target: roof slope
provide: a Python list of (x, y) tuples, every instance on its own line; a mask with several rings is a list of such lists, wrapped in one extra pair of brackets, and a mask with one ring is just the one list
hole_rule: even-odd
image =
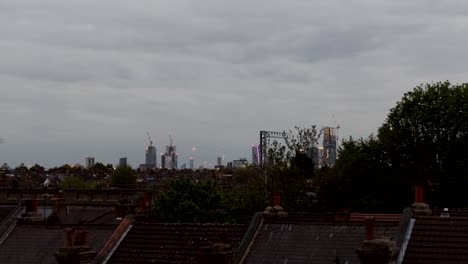
[[(356, 250), (362, 243), (365, 239), (366, 230), (364, 221), (339, 221), (314, 219), (309, 216), (290, 216), (283, 218), (267, 219), (259, 229), (259, 233), (246, 259), (246, 263), (330, 263), (360, 264)], [(384, 235), (392, 236), (398, 228), (398, 221), (385, 222), (378, 220), (375, 224), (375, 234), (377, 238)]]
[(451, 217), (429, 216), (419, 216), (416, 219), (405, 254), (403, 263), (408, 264), (416, 263), (437, 264), (457, 264), (468, 263), (468, 217)]
[[(56, 264), (54, 254), (64, 243), (64, 230), (65, 226), (49, 226), (39, 225), (17, 224), (6, 240), (0, 246), (0, 263), (5, 264), (27, 263)], [(94, 250), (98, 251), (112, 234), (116, 226), (104, 226), (79, 226), (84, 230), (88, 231), (88, 238), (89, 246)]]
[(207, 224), (172, 224), (150, 223), (135, 223), (114, 252), (107, 263), (190, 263), (197, 263), (196, 257), (200, 247), (209, 246), (220, 241), (220, 237), (225, 237), (223, 242), (231, 244), (235, 250), (238, 246), (247, 228), (247, 225)]

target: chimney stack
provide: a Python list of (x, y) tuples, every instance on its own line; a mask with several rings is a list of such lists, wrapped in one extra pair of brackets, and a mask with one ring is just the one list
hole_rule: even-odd
[(415, 188), (415, 203), (423, 203), (424, 201), (424, 186), (420, 185), (416, 185)]
[(232, 246), (227, 243), (227, 235), (222, 231), (219, 235), (220, 241), (212, 245), (199, 248), (199, 251), (197, 257), (197, 262), (200, 264), (226, 263), (227, 258), (232, 255)]
[(428, 204), (424, 203), (424, 186), (420, 185), (416, 185), (418, 186), (415, 186), (415, 201), (412, 206), (414, 215), (416, 216), (421, 215), (430, 215), (432, 214), (432, 210), (430, 209)]
[(96, 256), (97, 252), (90, 249), (87, 245), (87, 232), (83, 230), (76, 231), (72, 228), (65, 228), (65, 235), (64, 246), (58, 250), (55, 254), (56, 261), (60, 264), (83, 264), (92, 262)]
[(375, 217), (369, 217), (365, 219), (366, 236), (366, 240), (372, 240), (374, 239), (375, 221)]

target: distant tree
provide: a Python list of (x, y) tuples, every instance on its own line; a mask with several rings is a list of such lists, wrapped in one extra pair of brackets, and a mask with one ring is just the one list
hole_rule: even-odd
[(136, 187), (137, 179), (135, 174), (132, 168), (128, 166), (126, 167), (119, 167), (113, 171), (112, 176), (112, 186), (121, 188), (126, 189), (135, 189)]
[(266, 199), (264, 181), (260, 174), (255, 174), (249, 175), (249, 179), (246, 186), (236, 186), (229, 190), (224, 190), (222, 193), (222, 206), (226, 213), (225, 222), (236, 223), (248, 223), (254, 214), (256, 212), (263, 211), (268, 205), (268, 200)]
[(343, 142), (335, 166), (331, 168), (325, 167), (318, 174), (318, 181), (320, 188), (318, 192), (318, 197), (319, 205), (325, 210), (335, 211), (340, 208), (346, 208), (353, 211), (378, 212), (399, 212), (403, 208), (408, 205), (410, 195), (409, 190), (409, 186), (405, 183), (405, 179), (398, 175), (393, 175), (387, 161), (381, 144), (376, 137), (371, 135), (369, 138), (355, 140), (351, 138)]
[(237, 168), (234, 170), (232, 175), (234, 183), (239, 184), (243, 184), (245, 185), (251, 180), (257, 179), (261, 174), (260, 175), (260, 170), (256, 167), (248, 167), (244, 168)]
[(103, 163), (97, 162), (91, 169), (96, 172), (106, 172), (107, 170), (107, 168)]
[(224, 222), (224, 218), (222, 212), (219, 210), (222, 208), (221, 201), (222, 198), (221, 193), (215, 183), (211, 181), (207, 181), (195, 183), (188, 179), (179, 179), (171, 181), (167, 191), (161, 193), (156, 201), (155, 210), (156, 213), (162, 222), (200, 223), (207, 223)]
[(30, 170), (23, 164), (15, 168), (15, 173), (20, 174), (24, 174), (28, 172)]
[(447, 206), (463, 206), (468, 205), (468, 199), (464, 193), (464, 188), (468, 183), (468, 146), (468, 84), (452, 85), (448, 81), (421, 85), (412, 91), (405, 93), (402, 99), (390, 111), (385, 122), (379, 130), (378, 136), (394, 175), (402, 175), (411, 184), (435, 184), (440, 186), (434, 194), (437, 198), (432, 202)]
[(89, 188), (89, 184), (86, 183), (86, 182), (79, 178), (74, 176), (68, 176), (59, 182), (58, 186), (62, 189), (87, 189)]
[(30, 171), (36, 173), (41, 173), (45, 172), (45, 168), (39, 165), (40, 164), (36, 164), (32, 166), (29, 170)]

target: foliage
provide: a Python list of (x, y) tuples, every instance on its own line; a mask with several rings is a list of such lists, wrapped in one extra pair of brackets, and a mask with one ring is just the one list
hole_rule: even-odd
[(90, 187), (90, 185), (86, 182), (79, 178), (74, 176), (69, 176), (60, 181), (59, 186), (62, 189), (89, 189)]
[(315, 125), (313, 125), (309, 128), (302, 128), (295, 126), (296, 133), (291, 130), (290, 129), (289, 133), (285, 133), (286, 136), (285, 141), (288, 148), (290, 152), (289, 157), (290, 158), (298, 153), (306, 153), (318, 145), (318, 141), (321, 135), (321, 131), (317, 130)]
[(403, 175), (410, 185), (419, 184), (426, 184), (440, 187), (434, 193), (436, 200), (448, 205), (459, 206), (468, 205), (468, 198), (464, 197), (462, 187), (468, 183), (468, 155), (466, 151), (468, 147), (468, 84), (452, 85), (448, 81), (417, 86), (413, 91), (405, 93), (403, 97), (390, 112), (385, 122), (379, 130), (378, 136), (392, 170), (396, 174)]
[(249, 178), (245, 186), (236, 186), (231, 190), (223, 191), (223, 201), (222, 206), (227, 213), (225, 221), (235, 223), (246, 223), (250, 220), (254, 213), (265, 209), (268, 205), (265, 194), (265, 182), (258, 170), (254, 168), (249, 168), (249, 170), (245, 171)]
[(258, 174), (250, 178), (246, 186), (235, 186), (230, 190), (225, 190), (221, 189), (212, 181), (193, 182), (192, 180), (183, 178), (173, 180), (169, 183), (169, 187), (159, 195), (154, 208), (156, 214), (162, 222), (206, 223), (247, 223), (255, 212), (261, 211), (267, 206), (264, 193), (264, 183), (262, 178)]
[(213, 222), (223, 222), (222, 216), (219, 210), (221, 207), (221, 195), (220, 191), (214, 182), (210, 181), (195, 183), (188, 179), (178, 179), (172, 181), (169, 188), (166, 192), (162, 192), (158, 198), (155, 207), (156, 213), (160, 218), (162, 222), (202, 223)]
[(112, 186), (125, 189), (135, 189), (136, 187), (137, 179), (135, 174), (131, 167), (127, 166), (128, 167), (119, 167), (113, 171), (112, 176)]
[(403, 207), (407, 205), (409, 194), (409, 189), (404, 180), (398, 175), (393, 175), (386, 160), (381, 144), (376, 137), (371, 135), (370, 138), (354, 140), (351, 138), (343, 143), (339, 152), (339, 157), (333, 168), (323, 168), (319, 173), (319, 181), (320, 189), (318, 193), (318, 199), (321, 207), (326, 210), (335, 210), (341, 208), (345, 208), (355, 211), (378, 212), (399, 212)]
[(250, 181), (248, 180), (252, 179), (256, 178), (260, 176), (260, 172), (258, 168), (256, 167), (247, 167), (245, 168), (236, 168), (233, 172), (233, 182), (236, 184), (241, 184), (245, 185)]
[(296, 134), (293, 132), (286, 133), (286, 146), (276, 141), (272, 143), (267, 152), (267, 160), (264, 172), (266, 177), (267, 189), (268, 194), (281, 193), (281, 205), (289, 212), (309, 210), (312, 208), (312, 200), (305, 194), (311, 192), (311, 189), (307, 189), (307, 185), (305, 185), (306, 179), (311, 179), (314, 175), (314, 165), (310, 156), (312, 152), (312, 148), (316, 146), (320, 134), (316, 129), (314, 125), (310, 128), (302, 128), (296, 127)]

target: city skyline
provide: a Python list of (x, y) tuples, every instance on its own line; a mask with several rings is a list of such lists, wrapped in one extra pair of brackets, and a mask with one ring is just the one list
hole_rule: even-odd
[(369, 1), (365, 0), (337, 1), (213, 1), (161, 1), (117, 2), (108, 0), (67, 2), (25, 0), (20, 2), (0, 3), (0, 32), (2, 39), (0, 46), (0, 136), (4, 141), (0, 146), (0, 162), (16, 166), (21, 163), (38, 164), (49, 167), (83, 162), (85, 157), (92, 156), (99, 162), (117, 164), (119, 157), (127, 157), (130, 165), (136, 167), (145, 161), (144, 150), (147, 144), (146, 131), (150, 131), (159, 154), (168, 141), (168, 134), (173, 135), (179, 151), (179, 164), (188, 163), (193, 147), (197, 147), (195, 167), (206, 161), (215, 164), (217, 156), (225, 155), (225, 161), (251, 157), (251, 144), (258, 144), (259, 130), (280, 131), (313, 125), (320, 127), (341, 124), (340, 139), (366, 137), (377, 131), (389, 111), (402, 96), (419, 84), (448, 80), (454, 83), (466, 82), (467, 70), (464, 66), (468, 58), (465, 48), (468, 38), (468, 3), (457, 1)]

